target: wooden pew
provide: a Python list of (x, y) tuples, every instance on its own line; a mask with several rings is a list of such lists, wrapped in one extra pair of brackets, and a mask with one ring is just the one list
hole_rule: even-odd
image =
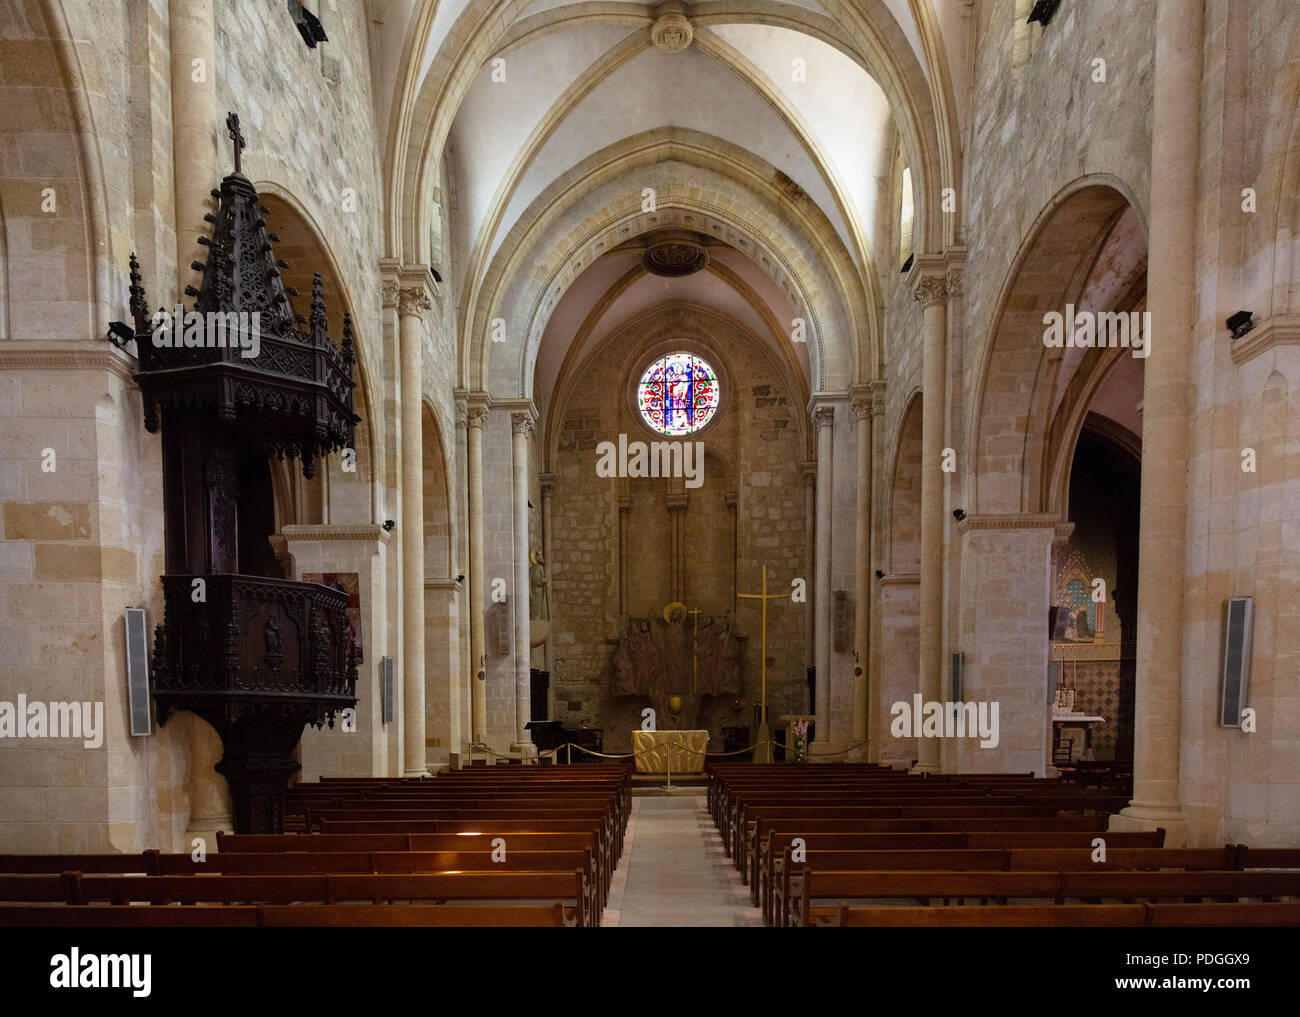
[(764, 918), (771, 924), (788, 924), (787, 903), (799, 897), (803, 870), (844, 872), (905, 870), (1086, 872), (1094, 870), (1174, 870), (1179, 871), (1222, 870), (1231, 865), (1236, 852), (1232, 846), (1210, 849), (1116, 849), (1108, 852), (1105, 863), (1092, 862), (1093, 849), (974, 849), (939, 851), (826, 850), (816, 849), (804, 851), (801, 863), (792, 864), (792, 851), (788, 844), (776, 859), (771, 892), (764, 897)]
[(60, 902), (77, 906), (103, 902), (124, 905), (132, 901), (153, 904), (260, 904), (420, 902), (479, 901), (507, 902), (570, 900), (565, 920), (574, 925), (599, 924), (600, 913), (593, 914), (581, 871), (568, 872), (454, 872), (407, 874), (104, 876), (65, 873), (60, 876), (26, 875), (0, 877), (0, 901), (11, 903)]
[(933, 899), (970, 898), (1006, 900), (1038, 898), (1059, 905), (1076, 902), (1100, 904), (1107, 898), (1125, 903), (1139, 903), (1139, 898), (1275, 897), (1300, 895), (1300, 872), (1132, 871), (1078, 872), (990, 871), (952, 872), (901, 871), (871, 872), (839, 872), (804, 868), (800, 888), (791, 887), (792, 896), (786, 907), (787, 921), (804, 926), (839, 918), (839, 907), (818, 909), (814, 901), (830, 899)]
[(886, 906), (878, 907), (844, 906), (839, 909), (838, 925), (853, 927), (1139, 927), (1145, 924), (1146, 913), (1142, 905), (1101, 905), (1029, 906), (1005, 905), (984, 907), (975, 906), (923, 907)]
[(87, 905), (79, 906), (46, 905), (0, 906), (0, 927), (135, 927), (139, 928), (290, 927), (561, 927), (565, 926), (564, 905), (558, 901), (549, 905), (312, 905), (264, 906), (242, 905), (148, 906), (132, 907)]
[[(760, 821), (748, 842), (751, 894), (759, 892), (763, 879), (770, 876), (780, 851), (796, 837), (804, 838), (806, 848), (815, 845), (823, 849), (859, 850), (882, 849), (924, 850), (970, 848), (1091, 848), (1094, 839), (1101, 835), (1109, 847), (1136, 848), (1158, 848), (1163, 846), (1165, 833), (1162, 828), (1155, 831), (1113, 831), (1078, 829), (1074, 817), (1061, 817), (1055, 820), (1006, 819), (989, 822), (934, 820), (929, 831), (912, 831), (913, 841), (880, 840), (881, 833), (875, 826), (851, 822), (805, 820), (788, 827), (784, 821)], [(1107, 817), (1098, 817), (1099, 827)]]
[(1246, 926), (1287, 927), (1300, 926), (1300, 903), (1250, 903), (1093, 905), (884, 907), (842, 906), (839, 912), (839, 925), (857, 927), (1135, 927), (1242, 927)]

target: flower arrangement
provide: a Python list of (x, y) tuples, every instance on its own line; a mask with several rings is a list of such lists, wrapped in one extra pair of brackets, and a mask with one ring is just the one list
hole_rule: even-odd
[(808, 737), (809, 721), (803, 720), (790, 723), (791, 744), (791, 761), (795, 763), (802, 763), (808, 761)]

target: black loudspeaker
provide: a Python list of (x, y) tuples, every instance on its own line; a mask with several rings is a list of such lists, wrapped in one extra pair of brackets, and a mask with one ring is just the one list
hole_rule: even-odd
[(960, 651), (952, 653), (951, 674), (951, 702), (963, 702), (963, 655)]
[(1253, 619), (1253, 601), (1251, 597), (1231, 598), (1227, 605), (1225, 629), (1220, 726), (1240, 728), (1247, 695)]
[(387, 724), (392, 723), (394, 718), (394, 687), (395, 683), (394, 664), (394, 658), (384, 656), (381, 660), (382, 672), (382, 723)]
[(130, 732), (132, 736), (147, 736), (151, 734), (151, 722), (148, 681), (148, 657), (145, 610), (138, 608), (126, 608), (125, 613), (125, 624)]

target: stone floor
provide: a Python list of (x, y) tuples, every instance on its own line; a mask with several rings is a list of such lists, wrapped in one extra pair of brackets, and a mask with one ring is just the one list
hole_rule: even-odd
[(680, 795), (668, 797), (634, 797), (622, 858), (614, 874), (603, 925), (625, 927), (762, 926), (760, 909), (751, 906), (748, 892), (723, 852), (721, 839), (706, 809), (704, 796)]

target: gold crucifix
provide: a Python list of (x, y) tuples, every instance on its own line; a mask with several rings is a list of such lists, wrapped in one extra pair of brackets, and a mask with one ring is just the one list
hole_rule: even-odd
[(766, 634), (767, 600), (787, 599), (790, 594), (768, 594), (766, 590), (767, 567), (765, 564), (762, 568), (762, 592), (757, 594), (736, 594), (741, 599), (758, 599), (761, 603), (761, 684), (760, 741), (755, 761), (762, 763), (771, 762), (771, 744), (767, 725), (766, 702)]
[(688, 610), (687, 614), (693, 616), (692, 657), (692, 662), (693, 672), (692, 689), (693, 695), (698, 695), (698, 685), (697, 681), (698, 665), (698, 616), (703, 612), (698, 608)]

